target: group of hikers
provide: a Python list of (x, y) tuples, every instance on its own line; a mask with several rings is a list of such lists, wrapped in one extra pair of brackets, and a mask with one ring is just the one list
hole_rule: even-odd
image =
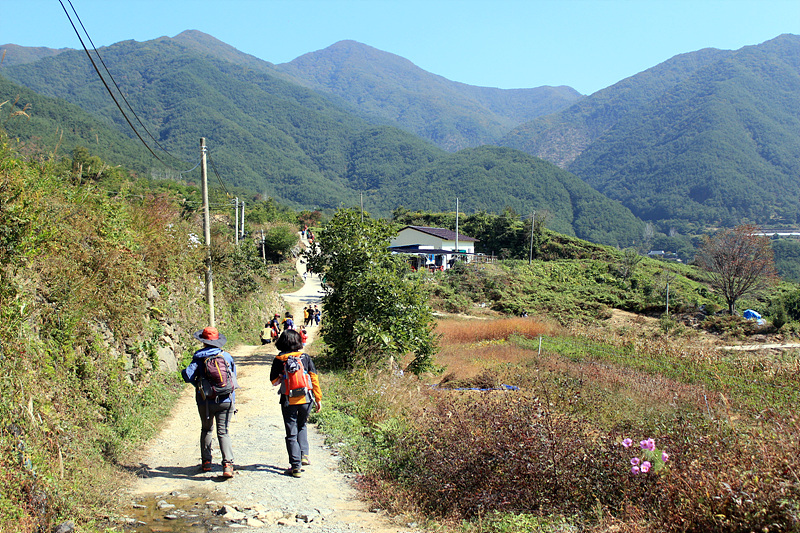
[(303, 308), (303, 323), (300, 325), (295, 324), (293, 315), (289, 312), (285, 312), (285, 317), (281, 320), (279, 313), (275, 313), (272, 319), (265, 324), (260, 333), (260, 340), (262, 345), (272, 342), (276, 342), (281, 331), (294, 330), (298, 331), (302, 339), (304, 345), (307, 338), (307, 333), (306, 328), (314, 325), (319, 326), (321, 322), (321, 311), (316, 304), (313, 307), (309, 306)]
[[(213, 438), (212, 431), (216, 422), (216, 432), (222, 457), (222, 478), (232, 478), (234, 474), (234, 458), (228, 426), (235, 412), (236, 365), (231, 354), (222, 349), (228, 339), (214, 327), (207, 327), (201, 331), (195, 332), (194, 337), (204, 345), (193, 354), (192, 362), (181, 372), (185, 382), (196, 384), (195, 398), (201, 422), (200, 451), (202, 472), (213, 471), (212, 442)], [(313, 361), (309, 355), (303, 352), (304, 339), (300, 331), (294, 328), (291, 314), (287, 313), (283, 323), (283, 330), (274, 342), (279, 352), (273, 360), (270, 372), (270, 380), (273, 386), (279, 386), (279, 398), (284, 424), (286, 445), (290, 467), (283, 473), (293, 477), (302, 477), (302, 467), (310, 464), (307, 423), (312, 408), (319, 413), (322, 398), (319, 378)], [(280, 315), (276, 313), (271, 322), (278, 320)]]
[(301, 231), (301, 236), (307, 239), (309, 245), (313, 245), (314, 241), (314, 236), (310, 229), (309, 229), (307, 225), (305, 225)]
[[(302, 477), (302, 467), (310, 464), (307, 423), (312, 408), (319, 413), (322, 398), (319, 378), (313, 360), (302, 350), (308, 338), (305, 327), (320, 326), (322, 314), (317, 305), (303, 307), (303, 325), (296, 325), (292, 314), (287, 311), (282, 321), (279, 313), (275, 313), (260, 332), (261, 345), (273, 343), (279, 352), (273, 359), (269, 378), (273, 386), (279, 386), (279, 399), (284, 423), (286, 445), (290, 466), (284, 473), (293, 477)], [(234, 458), (228, 426), (235, 412), (236, 365), (231, 354), (222, 349), (228, 339), (213, 326), (194, 333), (194, 338), (203, 343), (203, 347), (195, 352), (191, 362), (182, 372), (183, 381), (196, 385), (195, 398), (201, 420), (200, 452), (202, 473), (213, 471), (212, 443), (214, 423), (222, 457), (222, 478), (232, 478), (234, 474)], [(313, 235), (306, 225), (301, 232), (313, 245)]]

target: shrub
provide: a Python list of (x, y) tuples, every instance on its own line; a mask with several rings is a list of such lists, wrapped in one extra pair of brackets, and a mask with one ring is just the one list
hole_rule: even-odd
[(416, 450), (406, 471), (400, 477), (400, 484), (418, 494), (422, 509), (441, 517), (474, 519), (494, 510), (516, 514), (591, 514), (598, 508), (617, 511), (627, 498), (643, 506), (656, 496), (650, 489), (659, 481), (657, 476), (631, 476), (628, 456), (620, 443), (623, 439), (611, 434), (596, 434), (581, 420), (551, 411), (545, 399), (519, 393), (438, 393), (433, 404), (417, 422), (417, 431), (404, 435), (403, 448)]
[(721, 334), (736, 338), (740, 338), (761, 332), (762, 327), (758, 325), (756, 321), (746, 319), (736, 315), (724, 315), (711, 317), (702, 322), (702, 327), (708, 331), (714, 333)]
[[(774, 420), (781, 426), (780, 434), (775, 434), (767, 427), (748, 429), (736, 427), (698, 427), (674, 443), (674, 452), (685, 459), (676, 463), (663, 486), (663, 495), (659, 510), (659, 520), (665, 531), (724, 532), (747, 531), (777, 532), (782, 531), (797, 531), (800, 526), (800, 485), (795, 474), (800, 467), (797, 451), (800, 447), (800, 429), (797, 419)], [(770, 413), (762, 413), (769, 419), (775, 416)]]

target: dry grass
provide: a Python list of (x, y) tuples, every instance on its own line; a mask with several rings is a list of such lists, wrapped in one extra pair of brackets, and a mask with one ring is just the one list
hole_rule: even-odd
[(458, 381), (469, 380), (489, 369), (502, 364), (513, 365), (522, 364), (531, 359), (532, 353), (508, 341), (509, 337), (518, 336), (529, 338), (553, 334), (557, 326), (529, 318), (508, 318), (495, 320), (467, 320), (447, 319), (438, 322), (436, 332), (442, 336), (441, 350), (436, 358), (437, 363), (445, 368), (446, 375), (444, 381)]
[(442, 346), (457, 344), (468, 344), (486, 341), (504, 340), (514, 335), (530, 338), (551, 334), (558, 328), (553, 324), (530, 318), (508, 318), (496, 320), (443, 320), (438, 323), (436, 332), (442, 335)]

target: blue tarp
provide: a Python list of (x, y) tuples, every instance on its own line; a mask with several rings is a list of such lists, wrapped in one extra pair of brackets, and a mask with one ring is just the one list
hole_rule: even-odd
[(763, 325), (767, 323), (766, 322), (759, 313), (751, 309), (744, 310), (743, 317), (752, 320), (756, 320), (759, 325)]
[(449, 388), (445, 387), (433, 386), (433, 388), (437, 388), (445, 390), (462, 391), (495, 391), (499, 390), (504, 391), (517, 391), (521, 389), (517, 386), (509, 385), (502, 384), (499, 388)]

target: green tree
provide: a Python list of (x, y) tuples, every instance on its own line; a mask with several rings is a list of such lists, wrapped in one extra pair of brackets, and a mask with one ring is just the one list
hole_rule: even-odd
[(775, 279), (774, 256), (770, 241), (766, 236), (758, 235), (759, 229), (752, 225), (742, 225), (735, 228), (723, 230), (712, 237), (706, 237), (699, 249), (696, 259), (698, 265), (709, 272), (712, 283), (721, 292), (727, 303), (730, 314), (734, 314), (737, 300), (743, 296), (762, 289)]
[(412, 357), (407, 369), (418, 373), (429, 367), (437, 346), (432, 312), (427, 301), (427, 292), (419, 278), (407, 276), (409, 270), (402, 258), (388, 251), (389, 240), (397, 230), (389, 221), (372, 219), (366, 214), (362, 222), (360, 210), (354, 209), (340, 209), (318, 232), (316, 239), (317, 246), (306, 255), (310, 271), (324, 275), (326, 290), (323, 300), (326, 316), (322, 331), (329, 355), (336, 365), (347, 367), (375, 364), (393, 357), (400, 361)]
[(264, 233), (264, 250), (265, 256), (275, 263), (288, 256), (292, 249), (297, 244), (298, 238), (293, 226), (289, 223), (276, 225), (268, 229)]

